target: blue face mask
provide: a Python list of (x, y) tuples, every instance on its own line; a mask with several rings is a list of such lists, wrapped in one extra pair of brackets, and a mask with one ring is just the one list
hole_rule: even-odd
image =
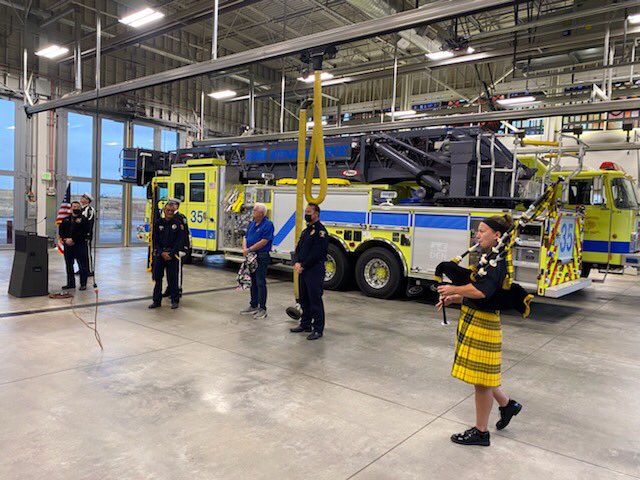
[(80, 209), (73, 209), (73, 211), (72, 211), (74, 215), (79, 216), (82, 212), (82, 210)]

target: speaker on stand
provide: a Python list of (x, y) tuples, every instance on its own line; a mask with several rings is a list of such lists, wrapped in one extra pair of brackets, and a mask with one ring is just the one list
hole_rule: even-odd
[(15, 249), (14, 258), (9, 287), (9, 294), (16, 297), (22, 297), (43, 296), (48, 295), (48, 237), (44, 236), (38, 236), (35, 232), (19, 231), (15, 231)]

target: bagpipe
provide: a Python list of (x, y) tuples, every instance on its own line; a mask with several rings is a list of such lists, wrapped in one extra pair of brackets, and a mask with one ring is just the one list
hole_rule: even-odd
[[(519, 242), (517, 235), (519, 229), (534, 219), (546, 209), (555, 209), (555, 194), (557, 186), (565, 180), (561, 176), (557, 181), (552, 183), (502, 235), (495, 246), (481, 255), (477, 267), (465, 268), (459, 265), (465, 257), (478, 249), (480, 244), (473, 245), (461, 255), (455, 257), (449, 261), (440, 263), (435, 269), (434, 280), (440, 285), (444, 285), (442, 277), (446, 276), (453, 285), (460, 286), (476, 281), (480, 278), (486, 276), (490, 268), (496, 268), (500, 261), (507, 261), (507, 274), (503, 284), (487, 302), (487, 307), (493, 310), (516, 310), (526, 319), (530, 313), (530, 304), (533, 298), (523, 287), (513, 281), (514, 272), (512, 262), (512, 247)], [(443, 304), (443, 324), (447, 324), (445, 309)]]

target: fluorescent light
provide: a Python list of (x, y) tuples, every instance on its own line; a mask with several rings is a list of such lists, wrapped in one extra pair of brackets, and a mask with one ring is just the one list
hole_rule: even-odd
[(440, 52), (427, 53), (426, 56), (431, 60), (442, 60), (454, 57), (454, 53), (450, 51), (438, 51)]
[(15, 126), (13, 125), (6, 128), (9, 130), (15, 130)]
[(69, 52), (69, 49), (58, 45), (52, 45), (36, 52), (35, 51), (35, 55), (45, 57), (51, 59), (56, 58)]
[(106, 146), (116, 146), (120, 145), (120, 142), (114, 141), (110, 142), (105, 143)]
[(127, 16), (118, 21), (132, 27), (136, 28), (160, 19), (166, 16), (162, 13), (154, 10), (150, 8), (146, 8), (142, 10)]
[[(315, 79), (315, 74), (311, 74), (306, 77), (298, 77), (298, 80), (307, 83), (313, 83)], [(334, 75), (328, 72), (322, 72), (320, 76), (321, 80), (330, 80), (335, 77), (334, 76)]]
[(406, 117), (416, 115), (417, 112), (414, 110), (402, 110), (398, 111), (392, 112), (387, 112), (386, 114), (387, 116), (398, 117)]
[(536, 98), (532, 96), (521, 96), (519, 97), (515, 97), (504, 99), (497, 100), (497, 103), (503, 106), (519, 105), (522, 104), (535, 102)]
[(230, 90), (226, 89), (228, 90), (223, 90), (215, 92), (208, 94), (210, 97), (218, 100), (227, 99), (235, 97), (237, 94), (237, 92)]
[(633, 14), (635, 15), (630, 15), (628, 18), (629, 23), (633, 24), (637, 24), (640, 23), (640, 14)]
[(473, 54), (475, 52), (475, 48), (471, 47), (468, 47), (466, 51), (467, 54)]
[[(306, 126), (307, 129), (312, 128), (314, 125), (314, 121), (307, 121)], [(322, 120), (322, 126), (326, 126), (327, 125), (327, 121), (326, 120)]]

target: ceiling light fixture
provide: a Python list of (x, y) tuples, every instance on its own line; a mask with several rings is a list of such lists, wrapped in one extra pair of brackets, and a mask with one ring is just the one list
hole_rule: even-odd
[(57, 45), (52, 45), (36, 52), (35, 51), (35, 55), (40, 56), (51, 59), (56, 58), (65, 54), (69, 52), (68, 48)]
[(438, 51), (440, 52), (427, 53), (426, 56), (431, 60), (442, 60), (451, 58), (455, 55), (452, 51)]
[(630, 15), (628, 18), (629, 23), (633, 24), (637, 24), (640, 23), (640, 14), (633, 14), (635, 15)]
[(392, 112), (387, 112), (386, 114), (387, 116), (398, 117), (407, 117), (412, 116), (417, 114), (418, 113), (414, 110), (402, 110), (398, 111)]
[[(307, 129), (311, 128), (314, 126), (314, 122), (312, 119), (311, 121), (307, 121), (306, 126)], [(326, 120), (322, 120), (322, 125), (325, 126), (328, 124)]]
[(226, 89), (228, 90), (223, 90), (210, 93), (208, 96), (217, 100), (227, 99), (235, 97), (238, 93), (236, 91), (230, 90)]
[(154, 10), (150, 8), (146, 8), (142, 10), (122, 18), (118, 21), (132, 27), (137, 28), (162, 18), (166, 15), (158, 11)]
[[(311, 74), (305, 77), (298, 77), (297, 81), (301, 81), (307, 83), (313, 83), (315, 79), (315, 74)], [(322, 72), (320, 78), (321, 76), (321, 80), (330, 80), (334, 78), (334, 75), (328, 72)]]
[(521, 96), (519, 97), (515, 97), (504, 99), (497, 100), (497, 103), (502, 106), (507, 106), (520, 105), (535, 102), (536, 98), (533, 96)]

